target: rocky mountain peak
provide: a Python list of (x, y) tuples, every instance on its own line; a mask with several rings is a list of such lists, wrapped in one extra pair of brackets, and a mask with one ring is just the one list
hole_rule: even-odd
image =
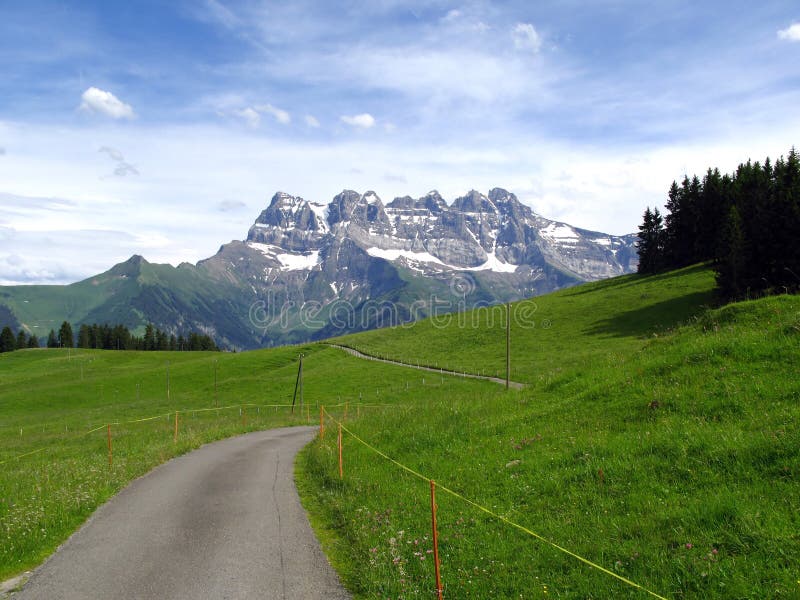
[(344, 190), (335, 196), (329, 205), (328, 224), (333, 226), (339, 223), (351, 221), (353, 211), (361, 199), (361, 195), (357, 192), (352, 190)]
[(452, 208), (460, 212), (467, 213), (497, 213), (496, 206), (486, 196), (475, 190), (472, 190), (464, 196), (457, 198), (453, 203)]
[(260, 244), (264, 244), (297, 250), (304, 249), (318, 241), (327, 231), (328, 227), (322, 214), (305, 199), (282, 192), (277, 192), (272, 198), (269, 206), (259, 216), (248, 232), (247, 241)]

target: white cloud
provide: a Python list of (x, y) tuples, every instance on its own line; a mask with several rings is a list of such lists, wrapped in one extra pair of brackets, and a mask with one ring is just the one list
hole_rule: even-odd
[(515, 48), (519, 50), (530, 51), (536, 54), (541, 49), (542, 43), (542, 38), (531, 23), (518, 23), (512, 31), (512, 37)]
[(451, 9), (441, 20), (444, 22), (451, 22), (459, 20), (463, 14), (460, 10), (456, 9)]
[(226, 212), (237, 211), (245, 208), (248, 206), (245, 202), (238, 200), (223, 200), (217, 204), (217, 210), (221, 212)]
[(102, 146), (98, 151), (98, 152), (107, 154), (110, 159), (114, 161), (116, 165), (112, 174), (105, 177), (115, 176), (120, 177), (124, 177), (128, 175), (139, 175), (139, 172), (135, 166), (125, 161), (123, 154), (118, 150), (114, 148), (106, 146)]
[(779, 31), (778, 30), (777, 34), (780, 39), (789, 41), (800, 42), (800, 23), (794, 23), (787, 28)]
[(274, 117), (277, 122), (285, 125), (291, 122), (291, 115), (286, 111), (269, 104), (266, 104), (255, 107), (255, 110), (263, 114), (268, 114)]
[(122, 153), (118, 150), (107, 146), (104, 146), (98, 149), (98, 153), (106, 153), (112, 160), (120, 162), (124, 161), (124, 157)]
[(115, 119), (132, 119), (135, 115), (132, 107), (118, 99), (113, 93), (94, 87), (89, 87), (82, 95), (82, 102), (79, 109), (86, 112), (103, 114)]
[(320, 123), (317, 118), (316, 118), (312, 115), (305, 115), (305, 120), (306, 124), (310, 127), (316, 128), (320, 127)]
[[(285, 125), (291, 122), (291, 115), (286, 111), (269, 104), (252, 107), (248, 107), (241, 109), (233, 109), (229, 113), (243, 120), (247, 126), (253, 129), (257, 129), (261, 123), (261, 115), (266, 114), (272, 116), (277, 122)], [(223, 111), (221, 114), (225, 114)]]
[(229, 9), (216, 0), (205, 0), (205, 7), (208, 19), (221, 24), (228, 29), (233, 29), (241, 25), (241, 20)]
[(462, 31), (483, 33), (491, 29), (488, 25), (482, 21), (467, 17), (461, 10), (453, 9), (448, 12), (445, 16), (440, 19), (440, 22), (451, 30), (457, 32)]
[(344, 115), (340, 117), (341, 121), (348, 125), (365, 129), (373, 127), (376, 121), (374, 117), (368, 113), (364, 113), (351, 116)]
[(383, 180), (390, 183), (397, 183), (408, 184), (407, 176), (401, 174), (385, 173), (383, 176)]
[(248, 127), (255, 129), (259, 127), (261, 119), (261, 117), (258, 111), (251, 107), (232, 111), (232, 114), (242, 119), (246, 123)]

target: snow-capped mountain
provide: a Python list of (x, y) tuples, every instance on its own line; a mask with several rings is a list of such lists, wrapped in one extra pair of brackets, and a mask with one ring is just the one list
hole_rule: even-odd
[(323, 262), (329, 260), (331, 248), (338, 250), (344, 240), (349, 240), (369, 255), (426, 275), (437, 275), (448, 272), (487, 272), (518, 275), (540, 273), (548, 265), (580, 281), (600, 279), (631, 272), (637, 266), (632, 235), (621, 237), (583, 230), (539, 216), (506, 190), (495, 188), (487, 196), (475, 191), (456, 199), (450, 207), (435, 190), (416, 200), (409, 197), (396, 198), (386, 206), (372, 190), (362, 195), (352, 191), (343, 191), (328, 205), (312, 202), (280, 192), (273, 197), (269, 207), (263, 211), (249, 231), (246, 244), (276, 263), (272, 268), (280, 271), (324, 269)]
[[(216, 256), (197, 265), (217, 272), (245, 278), (253, 294), (263, 300), (265, 342), (279, 333), (272, 326), (282, 319), (282, 328), (303, 318), (303, 307), (313, 306), (314, 325), (296, 340), (391, 324), (445, 310), (460, 310), (474, 305), (519, 299), (574, 284), (628, 273), (636, 268), (635, 236), (614, 236), (580, 229), (541, 217), (506, 190), (495, 188), (486, 195), (473, 190), (448, 205), (436, 190), (420, 198), (399, 197), (385, 205), (376, 192), (343, 191), (325, 205), (278, 191), (250, 229), (245, 241), (224, 245)], [(330, 321), (339, 310), (348, 326), (341, 328)]]
[(195, 264), (156, 265), (136, 256), (97, 276), (66, 286), (15, 286), (2, 288), (0, 312), (11, 325), (27, 327), (31, 332), (47, 331), (53, 323), (69, 320), (75, 327), (83, 323), (121, 323), (136, 331), (149, 322), (166, 332), (204, 331), (224, 347), (241, 349), (318, 339), (536, 295), (577, 283), (624, 274), (636, 268), (635, 235), (619, 237), (580, 229), (539, 216), (504, 189), (493, 189), (486, 195), (473, 191), (449, 204), (435, 191), (420, 198), (399, 197), (386, 204), (373, 192), (343, 191), (325, 205), (279, 192), (251, 226), (245, 240), (224, 244), (215, 256)]

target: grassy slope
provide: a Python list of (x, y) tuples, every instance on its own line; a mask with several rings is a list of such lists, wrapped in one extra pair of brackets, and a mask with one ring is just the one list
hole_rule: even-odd
[[(643, 347), (647, 337), (680, 323), (703, 310), (703, 305), (710, 303), (714, 279), (712, 270), (702, 267), (691, 268), (644, 279), (631, 275), (568, 289), (512, 304), (512, 379), (525, 382), (533, 382), (579, 365), (589, 370), (604, 362), (607, 355), (617, 353), (629, 354)], [(496, 306), (467, 313), (444, 315), (405, 326), (383, 329), (337, 338), (338, 342), (372, 354), (378, 354), (403, 361), (478, 373), (505, 375), (505, 310)]]
[[(551, 329), (516, 333), (519, 377), (533, 383), (526, 391), (503, 394), (477, 392), (419, 404), (413, 410), (353, 424), (354, 431), (396, 459), (489, 508), (646, 587), (670, 598), (796, 598), (800, 593), (796, 567), (800, 562), (800, 403), (796, 369), (800, 361), (800, 298), (780, 297), (734, 305), (705, 313), (681, 328), (669, 329), (678, 321), (698, 312), (709, 297), (710, 273), (698, 268), (654, 278), (623, 278), (537, 298), (538, 312), (552, 319)], [(317, 521), (325, 523), (329, 550), (359, 598), (428, 596), (432, 586), (428, 536), (427, 487), (348, 438), (346, 442), (347, 480), (341, 484), (336, 474), (333, 440), (310, 447), (303, 455), (304, 496)], [(481, 514), (462, 501), (439, 494), (445, 596), (460, 598), (516, 597), (639, 598), (647, 596)], [(347, 338), (350, 345), (400, 358), (459, 365), (501, 364), (502, 340), (497, 332), (468, 332), (422, 324), (408, 330), (382, 331)]]
[[(434, 376), (352, 358), (334, 349), (312, 346), (237, 354), (197, 354), (31, 351), (0, 355), (0, 460), (47, 444), (49, 451), (0, 465), (0, 578), (36, 564), (108, 497), (129, 481), (169, 457), (206, 441), (245, 430), (238, 409), (184, 415), (179, 444), (173, 445), (171, 418), (115, 427), (115, 467), (107, 467), (104, 431), (81, 437), (74, 435), (110, 420), (123, 420), (214, 404), (213, 361), (219, 361), (219, 405), (290, 402), (299, 351), (306, 352), (306, 402), (315, 407), (350, 400), (348, 426), (384, 451), (485, 506), (668, 597), (768, 598), (798, 596), (796, 564), (800, 563), (798, 395), (795, 373), (800, 355), (800, 302), (784, 297), (726, 307), (672, 331), (674, 324), (702, 311), (712, 283), (708, 270), (691, 269), (657, 278), (627, 278), (594, 284), (536, 299), (537, 329), (514, 329), (516, 377), (532, 383), (525, 391), (507, 393), (494, 384)], [(298, 465), (303, 497), (338, 569), (358, 597), (406, 597), (431, 594), (428, 487), (345, 437), (346, 482), (338, 482), (334, 434), (304, 451)], [(439, 494), (444, 584), (449, 598), (526, 597), (610, 598), (646, 596), (476, 512), (464, 502)], [(447, 356), (453, 367), (502, 368), (503, 329), (465, 331), (421, 326), (352, 337), (347, 342), (373, 352), (438, 364)], [(249, 407), (247, 429), (297, 422), (282, 410)], [(170, 360), (171, 400), (166, 402), (165, 361)], [(341, 419), (344, 407), (331, 409)]]
[[(422, 390), (433, 397), (474, 390), (475, 385), (456, 378), (423, 382), (403, 368), (364, 362), (324, 346), (306, 346), (236, 354), (210, 353), (116, 352), (72, 350), (28, 350), (0, 355), (0, 463), (0, 469), (0, 580), (37, 564), (61, 543), (97, 506), (129, 482), (169, 458), (211, 440), (251, 430), (282, 425), (307, 423), (299, 410), (293, 419), (286, 408), (274, 408), (263, 405), (291, 403), (297, 370), (297, 353), (306, 353), (304, 394), (312, 423), (318, 422), (318, 405), (354, 401), (351, 413), (379, 415), (384, 408), (354, 406), (361, 395), (363, 404), (397, 404)], [(106, 430), (82, 434), (107, 422), (125, 421), (163, 414), (156, 420), (113, 426), (114, 468), (107, 467)], [(187, 410), (215, 407), (214, 367), (216, 361), (218, 382), (216, 400), (219, 407), (233, 406), (219, 411), (191, 412)], [(174, 416), (165, 413), (181, 410), (179, 443), (173, 444)], [(170, 361), (170, 400), (166, 394), (166, 361)], [(48, 450), (19, 459), (13, 457), (41, 448)], [(246, 426), (238, 406), (247, 403), (262, 405), (245, 407)]]

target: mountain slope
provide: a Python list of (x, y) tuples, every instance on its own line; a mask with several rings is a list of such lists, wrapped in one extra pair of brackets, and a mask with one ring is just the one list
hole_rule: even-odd
[(138, 255), (102, 274), (68, 286), (15, 286), (0, 288), (0, 305), (26, 329), (42, 336), (66, 319), (75, 324), (97, 322), (122, 323), (138, 331), (149, 321), (169, 332), (202, 331), (226, 348), (248, 348), (298, 342), (398, 324), (424, 317), (533, 296), (560, 288), (630, 272), (637, 263), (633, 236), (613, 236), (576, 228), (540, 217), (505, 190), (494, 188), (487, 196), (473, 190), (449, 206), (435, 190), (417, 200), (404, 196), (386, 204), (373, 192), (342, 191), (326, 206), (278, 191), (250, 229), (245, 240), (225, 243), (215, 255), (194, 265), (152, 265)]

